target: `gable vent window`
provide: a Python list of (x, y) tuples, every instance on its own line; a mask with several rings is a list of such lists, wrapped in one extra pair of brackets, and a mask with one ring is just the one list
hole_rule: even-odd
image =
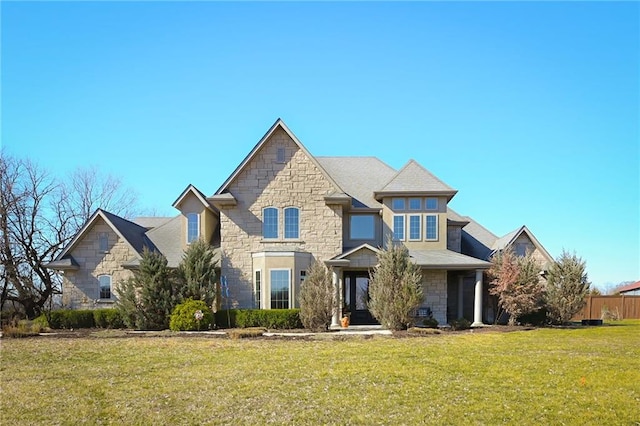
[(104, 253), (108, 252), (109, 245), (108, 238), (108, 234), (106, 233), (99, 233), (98, 237), (99, 249), (100, 252)]
[(285, 149), (282, 147), (278, 147), (277, 149), (276, 162), (279, 163), (285, 163)]

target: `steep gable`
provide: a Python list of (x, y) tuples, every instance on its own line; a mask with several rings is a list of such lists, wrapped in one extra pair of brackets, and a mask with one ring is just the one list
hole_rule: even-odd
[(449, 201), (457, 192), (418, 163), (412, 159), (391, 178), (382, 188), (375, 192), (376, 198), (379, 200), (385, 196), (403, 195), (407, 194), (424, 195), (446, 195)]

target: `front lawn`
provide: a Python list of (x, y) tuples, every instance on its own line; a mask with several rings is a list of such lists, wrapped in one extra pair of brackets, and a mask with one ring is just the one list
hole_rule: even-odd
[(484, 332), (446, 333), (434, 336), (399, 338), (385, 337), (305, 340), (229, 339), (205, 337), (115, 337), (2, 339), (0, 356), (0, 423), (10, 425), (54, 424), (321, 424), (521, 424), (632, 425), (640, 421), (640, 321), (625, 321), (598, 327), (571, 329), (541, 329), (506, 333)]

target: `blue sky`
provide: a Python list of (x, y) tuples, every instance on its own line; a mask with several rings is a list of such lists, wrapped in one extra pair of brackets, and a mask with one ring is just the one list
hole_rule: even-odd
[(5, 2), (1, 2), (2, 146), (14, 155), (31, 158), (61, 176), (80, 166), (93, 165), (116, 175), (140, 195), (141, 206), (163, 215), (176, 214), (170, 205), (190, 182), (208, 195), (213, 194), (279, 116), (314, 155), (345, 156), (376, 156), (398, 170), (412, 157), (460, 192), (449, 204), (461, 214), (471, 216), (499, 236), (526, 224), (554, 257), (564, 249), (574, 250), (586, 260), (591, 281), (600, 287), (640, 278), (640, 162), (639, 107), (640, 7), (638, 2), (353, 2), (349, 3), (99, 2)]

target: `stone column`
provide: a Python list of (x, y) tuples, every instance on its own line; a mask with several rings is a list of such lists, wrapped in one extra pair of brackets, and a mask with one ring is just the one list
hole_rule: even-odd
[(341, 327), (340, 319), (342, 315), (342, 303), (341, 280), (340, 278), (341, 268), (333, 267), (332, 278), (333, 283), (336, 297), (337, 305), (334, 311), (332, 318), (331, 328), (337, 327)]
[(476, 327), (483, 326), (482, 317), (482, 304), (483, 282), (483, 270), (476, 270), (476, 281), (475, 285), (474, 306), (474, 320), (471, 327)]
[(464, 289), (463, 284), (464, 278), (461, 274), (458, 278), (458, 300), (457, 309), (457, 319), (463, 318), (463, 313)]

